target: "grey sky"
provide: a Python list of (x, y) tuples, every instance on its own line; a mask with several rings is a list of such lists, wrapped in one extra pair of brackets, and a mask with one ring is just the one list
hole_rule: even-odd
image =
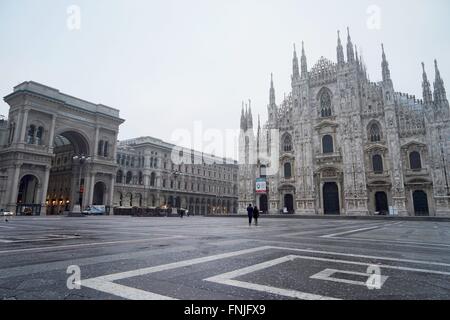
[[(353, 42), (362, 48), (371, 80), (378, 81), (381, 77), (381, 54), (380, 43), (384, 42), (396, 90), (421, 96), (421, 60), (426, 63), (429, 79), (434, 80), (433, 59), (438, 59), (442, 76), (449, 90), (450, 79), (449, 0), (418, 1), (381, 1), (375, 0), (317, 1), (210, 0), (170, 1), (118, 0), (0, 0), (0, 36), (3, 45), (0, 51), (0, 94), (5, 97), (20, 81), (33, 80), (57, 88), (64, 92), (92, 102), (105, 104), (120, 109), (125, 122), (120, 131), (120, 139), (149, 135), (169, 140), (175, 129), (192, 130), (194, 121), (202, 121), (203, 128), (238, 129), (242, 100), (252, 99), (254, 116), (260, 113), (263, 121), (267, 118), (266, 107), (268, 102), (270, 73), (274, 73), (277, 102), (290, 90), (293, 43), (299, 48), (303, 39), (310, 69), (321, 55), (336, 61), (336, 30), (340, 29), (345, 40), (345, 27), (350, 26)], [(81, 10), (81, 30), (70, 31), (66, 25), (68, 15), (66, 11), (69, 5), (78, 5)], [(381, 8), (381, 29), (369, 29), (366, 24), (369, 17), (367, 10), (372, 4)], [(2, 101), (0, 105), (0, 114), (7, 115), (8, 106)]]

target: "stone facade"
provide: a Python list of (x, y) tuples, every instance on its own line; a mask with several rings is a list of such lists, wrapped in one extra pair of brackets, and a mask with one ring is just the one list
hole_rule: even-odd
[(119, 142), (117, 160), (118, 167), (117, 172), (114, 199), (114, 206), (123, 207), (172, 207), (185, 208), (195, 214), (206, 214), (237, 213), (237, 189), (238, 167), (237, 162), (232, 160), (219, 158), (177, 146), (149, 136)]
[(72, 97), (57, 90), (35, 82), (24, 82), (14, 88), (14, 92), (4, 98), (10, 106), (8, 121), (0, 119), (0, 209), (11, 211), (21, 214), (50, 215), (71, 211), (75, 205), (80, 204), (82, 208), (92, 205), (99, 205), (127, 207), (150, 207), (173, 206), (187, 208), (193, 213), (199, 214), (214, 213), (237, 213), (237, 183), (238, 169), (237, 162), (181, 148), (155, 138), (146, 137), (122, 141), (117, 141), (119, 126), (125, 121), (119, 117), (119, 110)]
[(119, 116), (119, 110), (98, 104), (94, 104), (62, 93), (58, 90), (32, 81), (22, 83), (14, 88), (14, 92), (3, 98), (10, 106), (7, 128), (2, 135), (0, 149), (0, 208), (23, 214), (58, 214), (70, 210), (81, 200), (84, 207), (99, 202), (112, 205), (114, 184), (117, 168), (115, 157), (119, 125), (124, 122)]
[[(292, 92), (278, 105), (275, 101), (275, 91), (272, 78), (268, 111), (268, 121), (263, 127), (259, 124), (255, 135), (250, 105), (241, 115), (239, 190), (239, 211), (243, 214), (248, 203), (259, 205), (262, 210), (273, 214), (284, 212), (306, 215), (338, 214), (343, 215), (367, 215), (392, 211), (404, 216), (413, 215), (450, 216), (450, 192), (449, 188), (450, 130), (449, 104), (436, 60), (433, 94), (424, 66), (422, 75), (423, 99), (395, 91), (384, 47), (382, 51), (382, 82), (372, 83), (368, 78), (365, 65), (352, 42), (349, 32), (347, 40), (347, 60), (338, 34), (337, 63), (322, 57), (309, 71), (303, 44), (300, 61), (294, 48), (292, 83)], [(265, 194), (255, 194), (255, 179), (261, 176), (267, 180), (268, 189)]]

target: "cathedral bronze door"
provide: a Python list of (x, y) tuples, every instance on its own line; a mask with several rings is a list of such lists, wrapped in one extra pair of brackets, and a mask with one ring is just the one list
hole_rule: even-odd
[(377, 212), (380, 214), (385, 215), (389, 213), (388, 201), (387, 196), (385, 192), (377, 192), (375, 195), (376, 212)]
[(288, 214), (293, 214), (294, 212), (294, 202), (293, 195), (291, 194), (286, 194), (284, 198), (284, 208), (286, 209)]
[(413, 198), (415, 214), (417, 216), (429, 216), (429, 211), (427, 195), (424, 191), (415, 191), (413, 194)]
[(339, 192), (337, 184), (333, 182), (334, 183), (325, 183), (323, 187), (324, 214), (327, 215), (339, 215), (340, 213)]
[(263, 213), (267, 213), (268, 211), (268, 199), (266, 194), (260, 196), (260, 212)]

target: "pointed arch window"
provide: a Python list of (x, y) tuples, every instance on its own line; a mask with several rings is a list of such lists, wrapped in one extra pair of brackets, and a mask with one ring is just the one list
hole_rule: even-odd
[(320, 99), (321, 113), (321, 117), (323, 118), (332, 116), (331, 97), (329, 92), (328, 91), (324, 91), (321, 96)]
[(283, 139), (283, 151), (286, 152), (292, 152), (293, 148), (292, 143), (292, 139), (290, 135), (288, 133)]
[(372, 142), (380, 142), (381, 140), (381, 132), (380, 127), (377, 123), (373, 123), (370, 127), (369, 132), (369, 140)]

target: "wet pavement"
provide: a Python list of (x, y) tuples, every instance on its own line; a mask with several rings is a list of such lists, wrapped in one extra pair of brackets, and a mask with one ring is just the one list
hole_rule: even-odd
[(141, 218), (108, 216), (79, 218), (57, 217), (15, 217), (9, 222), (0, 222), (0, 299), (177, 299), (190, 300), (341, 299), (421, 299), (450, 299), (450, 222), (420, 221), (379, 221), (320, 219), (260, 219), (259, 226), (249, 226), (245, 218), (184, 217)]

